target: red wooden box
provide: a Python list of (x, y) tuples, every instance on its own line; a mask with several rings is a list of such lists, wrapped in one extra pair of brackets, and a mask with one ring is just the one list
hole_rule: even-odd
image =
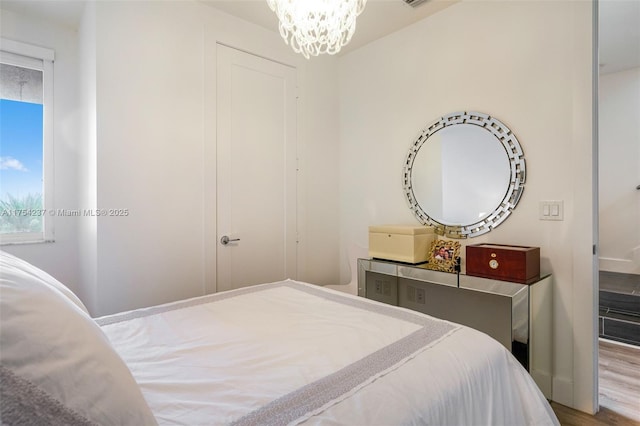
[(527, 284), (530, 284), (539, 280), (540, 276), (540, 247), (530, 247), (490, 244), (466, 245), (466, 274), (468, 275)]

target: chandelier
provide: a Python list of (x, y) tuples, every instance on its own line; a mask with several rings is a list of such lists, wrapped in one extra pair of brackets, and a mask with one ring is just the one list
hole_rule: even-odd
[(349, 42), (355, 31), (357, 17), (364, 9), (367, 0), (267, 0), (268, 5), (278, 16), (280, 33), (286, 43), (290, 45), (296, 53), (300, 53), (307, 58), (321, 54), (337, 54), (341, 48)]

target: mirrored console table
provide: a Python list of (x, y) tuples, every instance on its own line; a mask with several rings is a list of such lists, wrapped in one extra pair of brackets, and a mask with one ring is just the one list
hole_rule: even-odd
[(414, 265), (375, 259), (358, 259), (358, 295), (381, 302), (406, 308), (471, 327), (489, 335), (506, 347), (529, 372), (545, 396), (551, 399), (552, 367), (552, 276), (548, 275), (529, 285), (470, 276), (458, 273), (449, 273), (430, 270), (421, 265)]

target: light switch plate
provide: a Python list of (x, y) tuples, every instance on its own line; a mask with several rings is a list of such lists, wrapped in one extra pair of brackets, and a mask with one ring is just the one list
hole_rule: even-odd
[(562, 200), (549, 200), (545, 201), (540, 201), (539, 206), (539, 220), (545, 220), (560, 221), (564, 220), (564, 208)]

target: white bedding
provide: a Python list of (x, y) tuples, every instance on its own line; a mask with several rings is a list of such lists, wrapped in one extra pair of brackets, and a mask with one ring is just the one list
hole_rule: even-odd
[(471, 425), (536, 425), (559, 424), (549, 405), (529, 375), (502, 345), (480, 332), (418, 313), (291, 280), (247, 288), (101, 318), (97, 320), (117, 351), (129, 367), (159, 424), (207, 425), (234, 424), (295, 424), (394, 425), (402, 424)]
[(2, 425), (63, 425), (67, 426), (104, 425), (155, 425), (155, 418), (129, 369), (113, 348), (104, 332), (89, 315), (84, 305), (67, 287), (45, 272), (28, 263), (0, 250), (0, 418)]

